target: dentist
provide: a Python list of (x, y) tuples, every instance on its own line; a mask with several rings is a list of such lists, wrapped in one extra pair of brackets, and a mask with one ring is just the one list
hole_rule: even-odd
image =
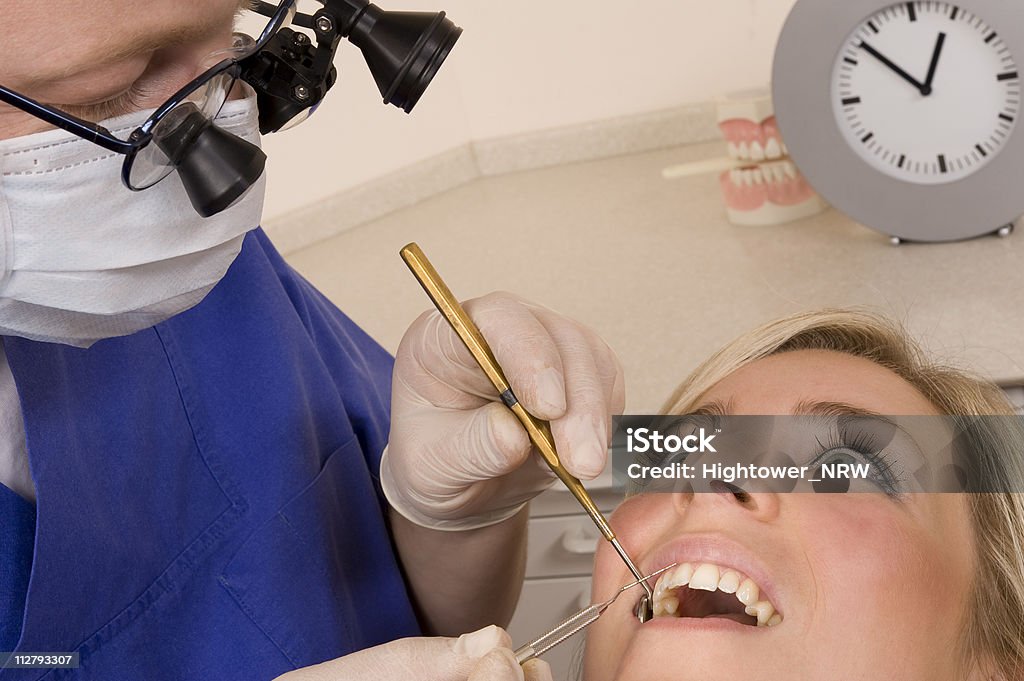
[[(282, 260), (260, 228), (263, 179), (225, 210), (199, 218), (174, 173), (140, 193), (120, 184), (121, 156), (14, 107), (0, 104), (0, 651), (79, 653), (79, 668), (60, 672), (62, 679), (270, 679), (285, 673), (290, 679), (523, 679), (506, 634), (488, 624), (509, 621), (524, 574), (526, 503), (553, 482), (515, 418), (505, 409), (458, 340), (437, 315), (424, 315), (410, 327), (394, 360)], [(0, 44), (0, 86), (126, 136), (210, 62), (208, 56), (231, 45), (238, 0), (97, 0), (93, 2), (9, 0), (4, 7), (4, 37)], [(589, 329), (508, 294), (494, 294), (466, 303), (526, 408), (550, 422), (566, 466), (578, 477), (591, 478), (603, 468), (610, 415), (624, 405), (621, 369), (612, 352)], [(257, 144), (256, 96), (238, 83), (216, 119), (219, 128)], [(58, 677), (38, 669), (0, 669), (0, 680)], [(546, 678), (543, 664), (526, 675)]]

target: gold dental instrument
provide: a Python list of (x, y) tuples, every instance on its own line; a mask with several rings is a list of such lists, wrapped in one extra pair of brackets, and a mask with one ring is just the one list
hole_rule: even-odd
[(611, 527), (580, 481), (563, 467), (558, 456), (549, 424), (529, 414), (519, 402), (487, 343), (477, 327), (459, 303), (438, 273), (416, 243), (410, 243), (400, 250), (401, 256), (434, 304), (455, 331), (494, 386), (503, 402), (516, 416), (527, 431), (532, 442), (550, 468), (569, 490), (591, 518), (604, 538), (610, 543), (632, 574), (644, 588), (646, 596), (641, 602), (638, 612), (641, 621), (646, 621), (653, 606), (653, 592), (620, 543)]
[(521, 665), (540, 656), (552, 648), (563, 642), (594, 622), (613, 604), (620, 594), (629, 589), (641, 584), (647, 585), (647, 581), (675, 566), (673, 563), (639, 580), (621, 587), (609, 600), (591, 605), (566, 619), (551, 630), (519, 648), (515, 652), (516, 659)]

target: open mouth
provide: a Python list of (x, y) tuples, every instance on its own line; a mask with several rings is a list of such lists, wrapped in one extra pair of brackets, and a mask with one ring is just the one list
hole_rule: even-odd
[(721, 618), (756, 627), (774, 627), (784, 620), (771, 601), (762, 595), (760, 587), (748, 577), (733, 569), (710, 563), (681, 563), (659, 577), (654, 589), (653, 606), (654, 617), (695, 618)]

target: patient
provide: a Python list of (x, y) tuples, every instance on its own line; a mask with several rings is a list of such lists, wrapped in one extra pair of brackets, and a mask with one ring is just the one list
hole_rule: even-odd
[[(715, 493), (647, 493), (626, 499), (611, 522), (645, 574), (676, 561), (682, 566), (661, 576), (655, 597), (656, 618), (641, 625), (630, 611), (636, 600), (621, 599), (588, 632), (585, 659), (585, 681), (673, 679), (701, 681), (755, 679), (1019, 681), (1024, 678), (1024, 495), (1004, 493), (968, 494), (783, 494), (752, 492), (722, 485)], [(883, 319), (858, 311), (826, 311), (791, 317), (749, 333), (724, 348), (698, 368), (669, 400), (668, 413), (683, 414), (703, 409), (739, 415), (787, 415), (845, 408), (891, 415), (1009, 415), (1014, 411), (997, 387), (929, 362), (900, 329)], [(613, 553), (602, 546), (595, 562), (594, 597), (601, 600), (632, 578)], [(1003, 479), (1023, 480), (1020, 441), (1013, 433), (996, 437), (983, 449), (996, 452)]]

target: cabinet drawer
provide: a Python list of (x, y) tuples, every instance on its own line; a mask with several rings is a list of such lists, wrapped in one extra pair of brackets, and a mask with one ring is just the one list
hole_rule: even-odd
[[(565, 487), (558, 483), (550, 489), (541, 494), (530, 502), (530, 517), (557, 516), (584, 513), (579, 503)], [(607, 515), (622, 501), (622, 493), (609, 487), (587, 486), (588, 491), (592, 499), (599, 509)]]
[(526, 577), (544, 577), (586, 575), (591, 574), (594, 555), (601, 535), (588, 516), (584, 515), (541, 518), (532, 518), (529, 523), (529, 530)]
[[(590, 603), (590, 577), (574, 577), (572, 578), (532, 579), (526, 580), (515, 615), (508, 629), (513, 641), (513, 646), (518, 647), (536, 638)], [(573, 673), (578, 665), (575, 661), (581, 648), (584, 637), (582, 633), (569, 639), (541, 657), (551, 665), (554, 681), (564, 681), (578, 677)]]

